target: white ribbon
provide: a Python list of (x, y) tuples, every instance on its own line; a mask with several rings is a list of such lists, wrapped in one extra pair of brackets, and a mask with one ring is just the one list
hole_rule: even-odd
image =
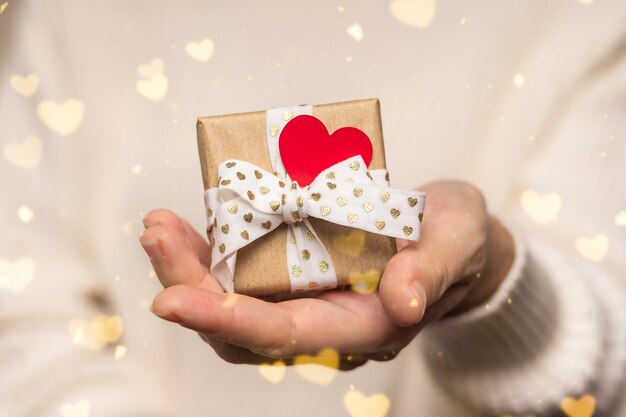
[[(205, 191), (209, 230), (214, 239), (211, 272), (226, 290), (232, 293), (237, 251), (248, 244), (270, 232), (284, 222), (288, 224), (287, 237), (287, 260), (292, 292), (314, 289), (329, 289), (337, 286), (337, 277), (328, 252), (308, 221), (308, 217), (314, 217), (338, 224), (398, 238), (419, 240), (421, 218), (424, 210), (425, 196), (423, 192), (398, 190), (387, 187), (386, 170), (376, 170), (369, 172), (361, 156), (351, 157), (324, 170), (307, 186), (302, 188), (285, 175), (277, 144), (268, 144), (274, 173), (270, 173), (246, 161), (234, 160), (224, 161), (218, 168), (219, 185)], [(268, 140), (277, 141), (277, 133), (295, 113), (305, 114), (311, 110), (301, 105), (293, 110), (277, 109), (268, 109)], [(285, 122), (279, 126), (270, 122), (276, 120), (276, 114), (282, 114)]]

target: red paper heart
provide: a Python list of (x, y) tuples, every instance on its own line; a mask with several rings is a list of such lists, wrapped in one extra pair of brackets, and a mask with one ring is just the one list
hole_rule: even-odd
[(301, 115), (294, 118), (285, 125), (279, 137), (279, 150), (283, 164), (292, 181), (296, 181), (302, 187), (310, 184), (320, 172), (337, 163), (357, 155), (361, 155), (366, 165), (370, 164), (373, 152), (372, 145), (367, 135), (359, 129), (352, 127), (344, 127), (337, 130), (330, 136), (324, 124), (318, 118), (308, 115)]

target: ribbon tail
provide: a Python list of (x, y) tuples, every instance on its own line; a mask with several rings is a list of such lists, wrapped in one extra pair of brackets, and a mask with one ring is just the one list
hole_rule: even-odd
[[(230, 255), (224, 258), (211, 266), (210, 271), (226, 292), (234, 292), (234, 277), (237, 254), (237, 250)], [(216, 248), (213, 248), (213, 256), (216, 256)]]
[[(207, 193), (207, 200), (209, 204), (208, 211), (214, 221), (209, 223), (208, 230), (212, 247), (212, 263), (210, 269), (211, 274), (216, 278), (227, 292), (232, 292), (234, 288), (234, 280), (237, 251), (241, 248), (271, 232), (283, 222), (282, 214), (270, 214), (258, 211), (245, 199), (238, 197), (224, 202), (218, 205), (216, 193)], [(217, 207), (213, 213), (211, 207)]]
[(300, 223), (289, 224), (287, 236), (287, 259), (292, 292), (297, 292), (336, 288), (337, 284), (337, 276), (330, 255), (314, 230), (307, 218)]

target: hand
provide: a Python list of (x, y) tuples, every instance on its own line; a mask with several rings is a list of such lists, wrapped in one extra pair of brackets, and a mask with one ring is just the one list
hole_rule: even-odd
[[(210, 248), (207, 242), (183, 220), (170, 211), (161, 209), (150, 212), (143, 221), (146, 229), (139, 239), (151, 260), (156, 273), (165, 289), (155, 297), (152, 307), (153, 312), (160, 317), (197, 331), (224, 360), (234, 363), (264, 363), (280, 358), (292, 358), (300, 354), (314, 354), (327, 347), (337, 350), (341, 357), (340, 369), (350, 369), (365, 363), (368, 359), (389, 360), (411, 341), (423, 326), (453, 310), (458, 311), (482, 300), (492, 292), (508, 269), (513, 249), (512, 241), (504, 228), (487, 214), (483, 198), (478, 190), (464, 182), (440, 181), (420, 188), (428, 194), (420, 243), (398, 240), (399, 251), (388, 264), (380, 283), (380, 291), (369, 295), (339, 290), (323, 292), (312, 298), (303, 298), (273, 303), (237, 294), (226, 294), (207, 268), (210, 263)], [(489, 259), (491, 249), (500, 256)]]
[(394, 323), (404, 326), (410, 326), (422, 320), (423, 306), (436, 306), (445, 313), (459, 313), (483, 302), (496, 290), (500, 282), (507, 274), (513, 261), (515, 253), (514, 242), (509, 232), (498, 220), (487, 213), (483, 196), (478, 189), (468, 183), (457, 181), (437, 181), (420, 187), (427, 195), (421, 238), (419, 242), (398, 240), (398, 252), (388, 263), (381, 281), (379, 290), (385, 310)]

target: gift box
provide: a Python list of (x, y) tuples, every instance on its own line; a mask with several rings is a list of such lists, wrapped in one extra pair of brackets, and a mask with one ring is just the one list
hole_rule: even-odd
[[(395, 190), (388, 188), (379, 102), (376, 98), (320, 105), (277, 108), (261, 111), (198, 118), (197, 138), (207, 206), (208, 234), (213, 250), (212, 272), (226, 290), (253, 296), (261, 296), (351, 286), (355, 291), (370, 292), (375, 289), (386, 264), (396, 251), (395, 237), (417, 240), (424, 204), (424, 193)], [(310, 135), (314, 143), (305, 142)]]

